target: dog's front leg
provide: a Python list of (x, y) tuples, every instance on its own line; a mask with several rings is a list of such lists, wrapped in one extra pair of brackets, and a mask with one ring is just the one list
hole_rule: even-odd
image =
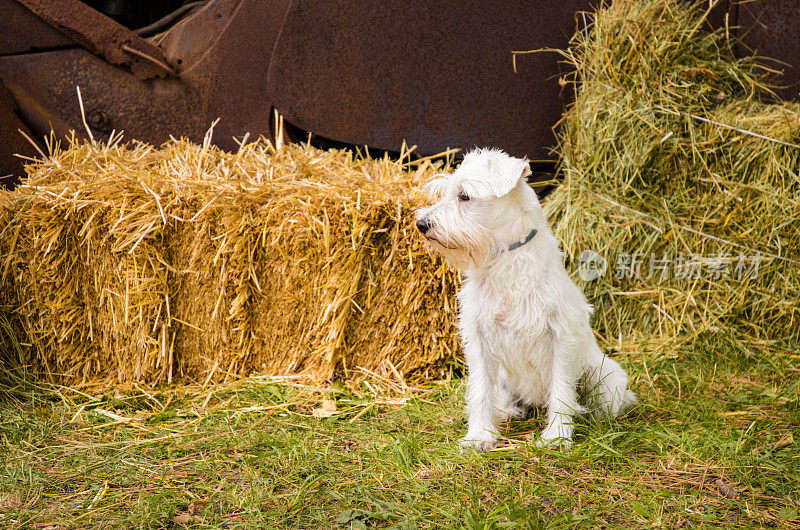
[(551, 447), (561, 445), (568, 448), (571, 444), (573, 429), (573, 416), (586, 411), (578, 402), (577, 383), (580, 376), (580, 365), (577, 361), (577, 350), (580, 342), (568, 336), (554, 334), (552, 346), (553, 350), (552, 371), (547, 405), (548, 411), (547, 425), (542, 433), (539, 445)]
[(465, 335), (464, 347), (468, 370), (467, 395), (468, 430), (466, 436), (460, 440), (461, 446), (472, 447), (480, 451), (490, 450), (496, 444), (498, 427), (497, 418), (494, 409), (494, 401), (496, 369), (480, 335), (476, 331)]

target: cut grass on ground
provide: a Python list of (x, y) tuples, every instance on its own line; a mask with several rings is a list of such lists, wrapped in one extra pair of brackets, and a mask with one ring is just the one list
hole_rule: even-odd
[(800, 479), (798, 390), (800, 383), (797, 346), (765, 344), (720, 351), (708, 339), (697, 341), (692, 351), (670, 351), (657, 344), (630, 346), (614, 354), (630, 371), (641, 405), (617, 421), (580, 420), (573, 449), (566, 453), (537, 449), (527, 438), (542, 427), (541, 412), (507, 427), (505, 445), (487, 454), (459, 450), (455, 442), (463, 433), (463, 382), (457, 379), (420, 390), (376, 378), (359, 385), (318, 386), (261, 378), (204, 388), (152, 389), (134, 386), (104, 392), (24, 385), (5, 389), (0, 407), (3, 473), (0, 479), (0, 525), (4, 527), (160, 528), (165, 526), (226, 527), (362, 528), (367, 527), (428, 528), (457, 527), (474, 528), (606, 526), (673, 527), (701, 525), (798, 527)]

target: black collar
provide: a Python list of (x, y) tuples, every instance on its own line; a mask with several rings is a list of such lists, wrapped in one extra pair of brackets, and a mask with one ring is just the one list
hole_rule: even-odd
[(538, 232), (534, 227), (531, 231), (523, 241), (517, 242), (510, 245), (507, 250), (512, 251), (517, 249), (521, 247), (531, 241)]

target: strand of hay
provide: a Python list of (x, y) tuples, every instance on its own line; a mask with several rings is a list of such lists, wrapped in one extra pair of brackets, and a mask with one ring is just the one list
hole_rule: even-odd
[(0, 270), (4, 302), (14, 307), (32, 346), (32, 365), (49, 378), (77, 384), (93, 380), (168, 382), (175, 380), (213, 381), (252, 372), (330, 377), (358, 367), (383, 374), (442, 376), (441, 368), (456, 355), (454, 277), (441, 262), (430, 258), (414, 228), (413, 209), (421, 203), (416, 188), (442, 167), (426, 159), (409, 172), (409, 162), (354, 157), (346, 151), (323, 151), (293, 144), (276, 148), (264, 141), (246, 144), (233, 154), (177, 140), (157, 148), (137, 143), (122, 145), (118, 138), (105, 144), (71, 142), (64, 150), (56, 146), (47, 159), (28, 167), (29, 176), (17, 190), (0, 194)]
[[(614, 340), (660, 338), (688, 343), (702, 336), (748, 343), (800, 338), (800, 121), (800, 104), (770, 101), (772, 95), (762, 81), (763, 70), (751, 59), (734, 59), (725, 29), (710, 34), (705, 27), (705, 12), (678, 0), (620, 0), (598, 11), (587, 33), (576, 34), (567, 57), (574, 64), (579, 85), (575, 103), (566, 115), (559, 148), (566, 181), (549, 199), (547, 209), (575, 272), (583, 251), (593, 250), (607, 260), (608, 270), (599, 280), (580, 283), (598, 310), (596, 323), (602, 333)], [(641, 274), (634, 278), (638, 260)]]

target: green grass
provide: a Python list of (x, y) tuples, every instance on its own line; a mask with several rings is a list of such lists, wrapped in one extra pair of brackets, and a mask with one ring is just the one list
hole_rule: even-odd
[[(644, 347), (615, 354), (631, 373), (641, 404), (619, 420), (580, 420), (573, 449), (567, 452), (537, 449), (528, 438), (542, 428), (542, 412), (507, 426), (505, 445), (490, 453), (461, 452), (454, 442), (464, 433), (462, 380), (452, 380), (423, 389), (400, 392), (400, 384), (377, 380), (362, 385), (317, 387), (257, 378), (221, 386), (156, 389), (131, 387), (81, 394), (63, 387), (24, 384), (6, 388), (0, 411), (0, 453), (4, 471), (0, 477), (0, 527), (143, 528), (190, 527), (311, 528), (424, 528), (593, 527), (772, 526), (799, 527), (800, 460), (796, 440), (800, 439), (800, 373), (797, 346), (765, 345), (722, 349), (707, 338), (686, 352)], [(314, 417), (323, 399), (336, 401), (338, 414), (325, 418)]]

